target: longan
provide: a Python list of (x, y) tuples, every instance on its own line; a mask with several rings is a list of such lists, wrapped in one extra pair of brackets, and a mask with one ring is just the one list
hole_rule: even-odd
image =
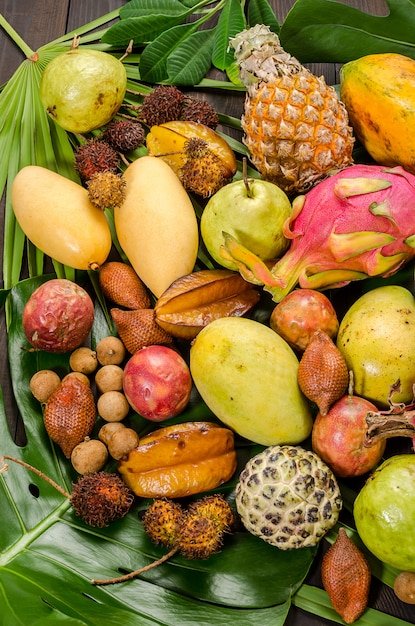
[(104, 393), (108, 391), (122, 391), (123, 387), (123, 378), (124, 372), (122, 368), (118, 365), (114, 365), (110, 364), (101, 367), (97, 372), (95, 376), (95, 381), (97, 388), (100, 393)]
[(117, 422), (122, 420), (129, 414), (130, 406), (124, 394), (119, 391), (111, 390), (106, 392), (105, 392), (98, 398), (97, 405), (98, 414), (107, 422)]
[(51, 394), (55, 391), (60, 384), (61, 380), (58, 374), (52, 370), (44, 369), (35, 373), (31, 378), (29, 384), (30, 389), (35, 399), (42, 403), (46, 402)]
[(71, 463), (77, 473), (82, 475), (100, 471), (105, 465), (108, 459), (108, 450), (106, 446), (103, 442), (96, 439), (91, 439), (87, 436), (84, 441), (75, 446), (71, 454)]
[(124, 456), (128, 455), (130, 451), (139, 445), (139, 436), (133, 428), (125, 428), (119, 429), (114, 432), (108, 442), (108, 449), (110, 456), (116, 460), (120, 460)]
[(394, 579), (394, 593), (402, 602), (410, 604), (415, 604), (415, 572), (402, 572)]
[(126, 357), (126, 350), (124, 344), (118, 337), (112, 336), (108, 336), (99, 341), (96, 347), (96, 353), (98, 361), (101, 365), (120, 365)]
[(104, 444), (108, 446), (108, 443), (112, 436), (117, 430), (124, 429), (125, 425), (121, 422), (106, 422), (100, 429), (98, 433), (98, 437)]
[(86, 375), (92, 374), (96, 369), (98, 365), (97, 356), (96, 352), (90, 348), (81, 346), (73, 351), (70, 356), (69, 360), (69, 364), (72, 371), (76, 371), (82, 373)]

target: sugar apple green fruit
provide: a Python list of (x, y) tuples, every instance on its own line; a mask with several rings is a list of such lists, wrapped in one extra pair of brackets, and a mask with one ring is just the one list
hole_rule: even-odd
[(353, 513), (357, 531), (366, 547), (381, 561), (400, 570), (411, 572), (415, 572), (415, 540), (414, 536), (415, 520), (415, 454), (401, 454), (392, 457), (383, 462), (369, 478), (358, 494), (355, 500)]
[(107, 124), (113, 117), (121, 105), (126, 91), (127, 79), (125, 67), (120, 61), (110, 54), (100, 51), (87, 49), (75, 48), (60, 54), (48, 64), (42, 75), (40, 86), (40, 97), (42, 104), (49, 115), (65, 130), (76, 133), (85, 133)]
[(236, 488), (236, 507), (243, 524), (248, 531), (270, 544), (284, 550), (315, 546), (321, 539), (337, 522), (342, 505), (342, 498), (334, 474), (318, 455), (299, 446), (282, 445), (284, 446), (270, 446), (249, 460), (240, 475)]

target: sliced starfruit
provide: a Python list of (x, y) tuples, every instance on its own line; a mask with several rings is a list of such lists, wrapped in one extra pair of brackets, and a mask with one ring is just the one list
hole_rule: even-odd
[(231, 478), (235, 471), (237, 462), (234, 444), (234, 436), (231, 430), (211, 422), (189, 422), (159, 429), (142, 438), (139, 445), (125, 457), (119, 461), (118, 470), (126, 483), (137, 496), (147, 498), (167, 497), (172, 498), (184, 497), (214, 489)]
[(234, 153), (225, 139), (208, 126), (196, 122), (186, 121), (171, 121), (161, 125), (153, 126), (146, 138), (146, 142), (148, 150), (151, 155), (160, 157), (168, 163), (179, 177), (180, 172), (187, 160), (186, 151), (186, 142), (193, 138), (202, 139), (206, 141), (210, 150), (219, 158), (226, 178), (232, 178), (236, 172), (237, 168), (237, 161)]
[(222, 269), (196, 271), (175, 280), (160, 297), (155, 306), (155, 318), (158, 325), (173, 337), (192, 340), (202, 328), (215, 319), (232, 316), (241, 316), (247, 313), (258, 301), (260, 297), (260, 292), (254, 285), (244, 280), (238, 272)]

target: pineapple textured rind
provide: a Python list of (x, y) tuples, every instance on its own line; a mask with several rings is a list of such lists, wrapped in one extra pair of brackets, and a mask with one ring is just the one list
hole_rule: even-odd
[(352, 163), (352, 154), (354, 139), (346, 108), (339, 99), (334, 88), (327, 85), (323, 77), (315, 76), (282, 48), (277, 35), (264, 25), (256, 25), (250, 29), (243, 31), (229, 42), (234, 49), (241, 80), (247, 88), (244, 110), (241, 121), (244, 134), (243, 141), (250, 151), (251, 159), (263, 178), (276, 184), (287, 193), (302, 193), (333, 171), (345, 168)]
[(318, 455), (299, 446), (282, 445), (284, 446), (270, 446), (249, 460), (241, 473), (236, 489), (236, 508), (246, 529), (254, 535), (283, 550), (315, 546), (336, 523), (342, 506), (341, 494), (334, 474)]

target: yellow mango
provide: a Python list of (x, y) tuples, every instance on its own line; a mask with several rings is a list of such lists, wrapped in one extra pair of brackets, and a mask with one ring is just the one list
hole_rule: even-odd
[(297, 377), (299, 361), (288, 343), (268, 327), (256, 321), (241, 317), (224, 317), (211, 322), (201, 330), (192, 343), (190, 351), (190, 369), (194, 383), (204, 401), (218, 419), (241, 436), (262, 445), (299, 444), (310, 435), (312, 428), (312, 419), (309, 405), (298, 385)]
[(96, 269), (105, 262), (112, 245), (111, 233), (104, 213), (90, 202), (87, 190), (80, 185), (55, 172), (43, 167), (31, 165), (20, 169), (12, 184), (12, 204), (15, 216), (24, 233), (33, 244), (48, 256), (63, 264), (79, 270)]
[(159, 297), (173, 281), (193, 270), (197, 257), (199, 240), (197, 220), (191, 200), (180, 181), (171, 168), (162, 160), (153, 156), (144, 156), (131, 163), (126, 170), (124, 176), (126, 183), (126, 196), (122, 205), (114, 209), (115, 227), (119, 243), (137, 274), (155, 296)]
[(340, 75), (340, 96), (345, 105), (356, 136), (375, 161), (381, 165), (392, 166), (400, 165), (409, 172), (415, 173), (415, 145), (411, 138), (415, 132), (415, 60), (397, 53), (383, 53), (364, 56), (347, 63), (342, 67)]

